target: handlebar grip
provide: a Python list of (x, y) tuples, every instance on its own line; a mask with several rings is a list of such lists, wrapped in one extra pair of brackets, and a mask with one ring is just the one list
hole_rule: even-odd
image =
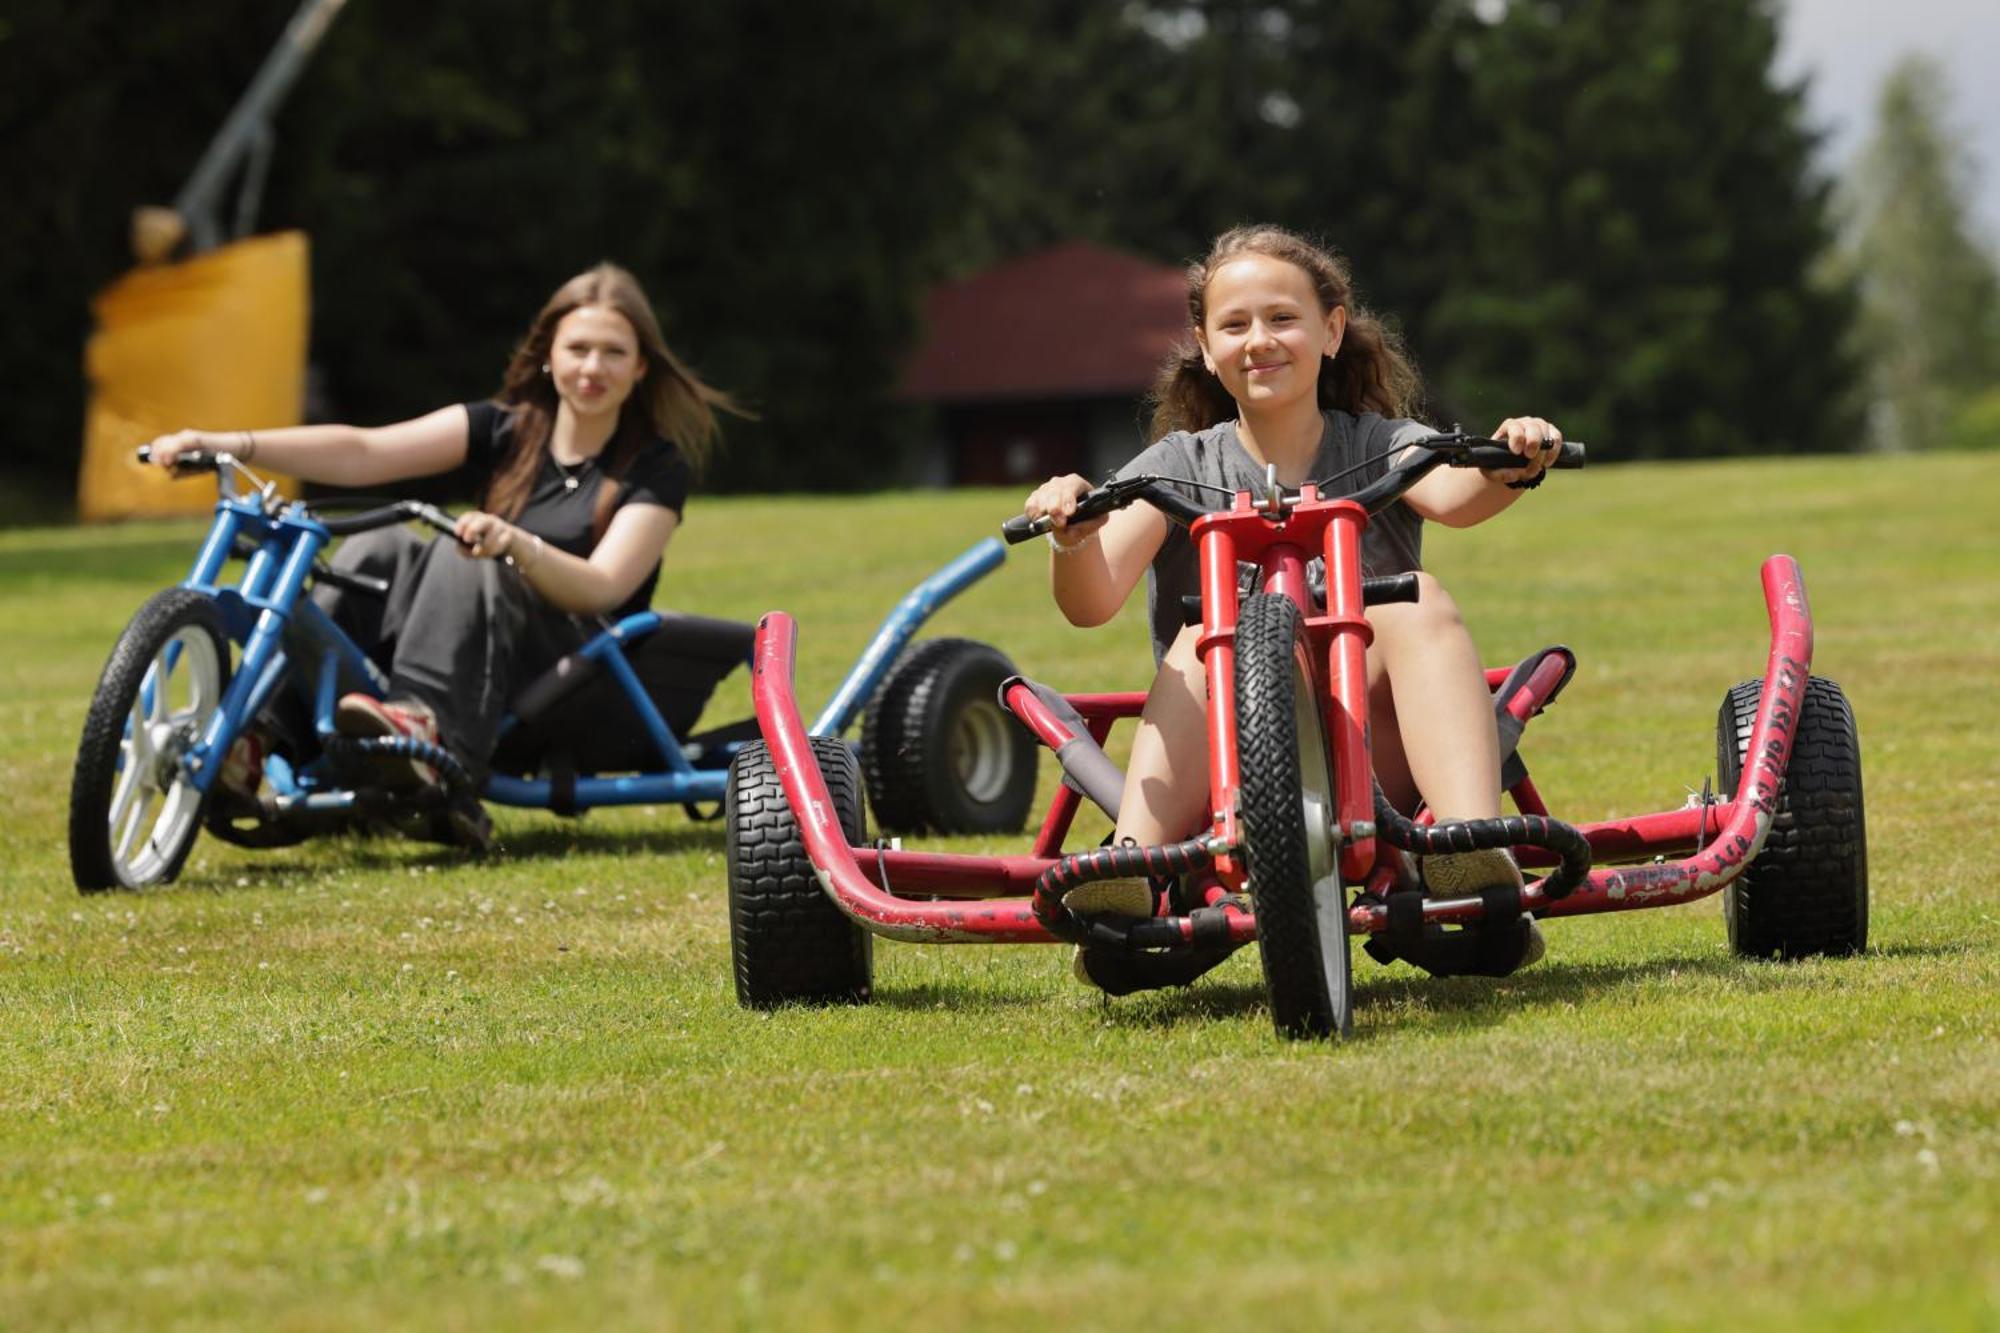
[(1416, 574), (1411, 572), (1394, 575), (1364, 578), (1362, 582), (1362, 598), (1364, 606), (1372, 606), (1394, 603), (1417, 603), (1420, 599), (1420, 585)]
[(1018, 514), (1004, 521), (1001, 526), (1002, 537), (1009, 544), (1019, 544), (1050, 530), (1052, 526), (1051, 520), (1046, 516), (1030, 520), (1025, 514)]
[[(214, 471), (219, 467), (217, 456), (206, 450), (196, 449), (180, 454), (173, 465), (173, 471), (178, 474), (190, 474), (203, 471)], [(152, 463), (151, 448), (149, 444), (138, 446), (135, 450), (135, 458), (142, 463)]]
[[(1449, 460), (1452, 466), (1477, 468), (1490, 471), (1504, 471), (1523, 466), (1525, 461), (1502, 444), (1474, 445), (1461, 454)], [(1585, 465), (1586, 447), (1583, 442), (1565, 440), (1549, 467), (1561, 469), (1581, 468)]]

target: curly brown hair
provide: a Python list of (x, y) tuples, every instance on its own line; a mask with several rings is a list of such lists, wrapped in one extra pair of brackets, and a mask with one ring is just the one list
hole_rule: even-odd
[(647, 373), (621, 408), (619, 423), (600, 463), (607, 479), (597, 495), (594, 531), (600, 538), (623, 488), (619, 481), (640, 449), (651, 439), (669, 439), (698, 475), (720, 437), (717, 411), (750, 416), (731, 396), (705, 383), (666, 344), (654, 310), (638, 280), (628, 270), (608, 262), (599, 264), (560, 286), (537, 315), (507, 364), (497, 401), (514, 412), (514, 445), (496, 465), (481, 505), (489, 511), (513, 520), (523, 509), (543, 464), (559, 403), (555, 387), (543, 369), (550, 356), (556, 327), (568, 314), (584, 306), (601, 305), (619, 312), (633, 328)]
[[(1190, 331), (1204, 327), (1208, 281), (1223, 264), (1248, 255), (1262, 255), (1295, 265), (1310, 278), (1323, 314), (1344, 306), (1348, 314), (1339, 357), (1322, 361), (1317, 386), (1318, 405), (1358, 414), (1370, 410), (1386, 417), (1405, 417), (1417, 412), (1422, 393), (1421, 379), (1396, 333), (1354, 299), (1349, 267), (1328, 250), (1287, 229), (1275, 225), (1261, 224), (1235, 227), (1216, 238), (1206, 258), (1187, 267)], [(1176, 431), (1198, 431), (1236, 416), (1237, 406), (1218, 378), (1206, 368), (1199, 343), (1190, 336), (1163, 361), (1149, 396), (1153, 409), (1151, 428), (1154, 439)]]

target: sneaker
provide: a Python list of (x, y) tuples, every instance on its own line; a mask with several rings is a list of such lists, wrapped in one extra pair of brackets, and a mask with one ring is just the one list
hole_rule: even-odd
[[(1062, 897), (1063, 906), (1074, 915), (1085, 916), (1111, 915), (1136, 918), (1152, 917), (1155, 909), (1155, 894), (1152, 884), (1146, 879), (1126, 878), (1089, 881), (1068, 891)], [(1087, 986), (1110, 993), (1110, 989), (1090, 973), (1088, 956), (1084, 945), (1074, 948), (1071, 969), (1074, 977)]]
[(1149, 880), (1138, 878), (1089, 881), (1070, 890), (1062, 896), (1063, 906), (1075, 916), (1108, 915), (1143, 918), (1154, 916), (1155, 892)]
[(236, 738), (226, 754), (215, 782), (223, 793), (245, 803), (256, 803), (263, 780), (263, 771), (266, 748), (263, 738), (254, 730), (247, 730)]
[[(435, 745), (441, 744), (435, 713), (428, 706), (413, 700), (382, 701), (362, 693), (351, 693), (338, 700), (335, 716), (336, 731), (342, 736), (357, 739), (405, 738)], [(406, 755), (385, 753), (370, 756), (370, 766), (384, 786), (399, 789), (435, 785), (440, 781), (435, 767)]]
[(1421, 873), (1429, 896), (1435, 898), (1475, 896), (1491, 888), (1523, 885), (1523, 877), (1511, 853), (1502, 847), (1465, 852), (1433, 854), (1422, 859)]
[[(1520, 887), (1524, 881), (1518, 865), (1509, 851), (1502, 847), (1459, 853), (1445, 853), (1423, 857), (1421, 873), (1429, 896), (1436, 898), (1475, 896), (1490, 888), (1506, 886)], [(1528, 938), (1517, 971), (1541, 960), (1547, 954), (1545, 941), (1533, 914), (1523, 913)]]
[(1527, 938), (1521, 960), (1516, 970), (1528, 967), (1542, 960), (1547, 952), (1544, 938), (1537, 922), (1531, 914), (1524, 913), (1523, 917), (1527, 932)]

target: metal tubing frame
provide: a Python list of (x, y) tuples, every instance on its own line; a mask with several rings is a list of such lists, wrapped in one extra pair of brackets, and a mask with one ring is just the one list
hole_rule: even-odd
[(1034, 917), (1028, 897), (993, 900), (973, 905), (956, 902), (912, 902), (882, 891), (861, 871), (815, 758), (794, 698), (793, 673), (797, 628), (791, 616), (775, 610), (760, 619), (753, 658), (752, 690), (761, 731), (815, 873), (831, 899), (851, 918), (873, 933), (897, 940), (937, 943), (1046, 943), (1057, 939)]
[[(852, 847), (847, 843), (793, 700), (792, 673), (797, 627), (791, 616), (773, 611), (758, 624), (752, 687), (759, 723), (815, 871), (830, 898), (855, 922), (885, 938), (930, 943), (1016, 943), (1057, 942), (1033, 917), (1027, 896), (1017, 896), (1060, 852), (1041, 839), (1027, 857), (967, 856)], [(1687, 852), (1680, 860), (1649, 864), (1600, 866), (1567, 898), (1551, 902), (1532, 884), (1523, 892), (1523, 907), (1553, 917), (1690, 902), (1718, 891), (1742, 872), (1760, 851), (1771, 826), (1811, 665), (1813, 630), (1802, 577), (1793, 558), (1777, 554), (1764, 563), (1761, 574), (1771, 631), (1767, 664), (1739, 799), (1579, 826), (1599, 860)], [(1078, 695), (1067, 700), (1090, 721), (1133, 715), (1143, 695)], [(1464, 922), (1480, 918), (1481, 900), (1464, 897), (1425, 903), (1425, 921)], [(1359, 904), (1349, 910), (1350, 933), (1371, 934), (1387, 928), (1386, 908)], [(1523, 781), (1511, 793), (1523, 809), (1543, 807), (1532, 783)], [(1555, 858), (1539, 849), (1523, 848), (1522, 859), (1529, 866), (1552, 865)], [(1253, 919), (1232, 920), (1232, 939), (1254, 937)], [(1226, 650), (1234, 636), (1227, 630), (1203, 638)], [(913, 901), (902, 893), (953, 899), (949, 902)], [(1489, 686), (1498, 687), (1507, 671), (1488, 671)], [(1543, 702), (1524, 691), (1522, 705)]]
[(893, 608), (810, 729), (813, 735), (839, 735), (845, 731), (886, 676), (905, 645), (939, 608), (1005, 561), (1007, 548), (998, 538), (984, 538), (919, 584)]
[[(1813, 627), (1802, 576), (1793, 557), (1780, 554), (1765, 560), (1760, 573), (1772, 632), (1766, 669), (1736, 800), (1613, 823), (1580, 826), (1596, 852), (1645, 853), (1663, 842), (1686, 846), (1713, 827), (1714, 833), (1683, 859), (1650, 864), (1598, 867), (1567, 897), (1551, 901), (1533, 883), (1522, 892), (1523, 907), (1548, 916), (1580, 915), (1690, 902), (1718, 891), (1738, 877), (1758, 855), (1770, 831), (1790, 755), (1812, 659)], [(1472, 922), (1484, 914), (1480, 899), (1428, 900), (1422, 907), (1425, 922)], [(1387, 907), (1360, 904), (1349, 911), (1350, 932), (1370, 934), (1387, 927)]]
[[(214, 520), (182, 585), (217, 600), (240, 648), (240, 661), (213, 718), (181, 759), (192, 784), (205, 791), (221, 767), (216, 761), (296, 664), (283, 646), (287, 622), (297, 620), (320, 650), (312, 663), (320, 673), (311, 686), (315, 727), (323, 739), (332, 734), (333, 706), (342, 674), (360, 678), (379, 696), (388, 686), (380, 671), (302, 593), (315, 558), (331, 538), (323, 525), (290, 512), (267, 513), (258, 494), (237, 495), (226, 490), (216, 505)], [(579, 810), (604, 806), (721, 801), (727, 789), (726, 769), (691, 764), (624, 655), (624, 644), (659, 629), (662, 617), (651, 611), (630, 615), (588, 641), (578, 652), (599, 659), (633, 705), (665, 768), (658, 772), (577, 778), (572, 797)], [(911, 590), (891, 611), (812, 729), (814, 736), (846, 730), (912, 636), (945, 604), (1006, 560), (1006, 544), (988, 537), (973, 546)], [(547, 809), (553, 804), (553, 783), (495, 773), (482, 785), (481, 797), (510, 807)], [(252, 534), (258, 543), (233, 587), (221, 582), (240, 535)], [(1119, 716), (1131, 695), (1095, 696), (1086, 712)]]

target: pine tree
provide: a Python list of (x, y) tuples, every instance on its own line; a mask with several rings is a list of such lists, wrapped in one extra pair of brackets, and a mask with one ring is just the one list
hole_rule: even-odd
[(1927, 57), (1912, 55), (1887, 75), (1878, 98), (1876, 132), (1858, 159), (1844, 192), (1851, 220), (1846, 262), (1859, 280), (1861, 299), (1858, 342), (1869, 375), (1875, 443), (1886, 449), (1925, 449), (1945, 443), (1966, 403), (2000, 381), (2000, 281), (1993, 258), (1975, 238), (1968, 222), (1973, 173), (1962, 141), (1949, 124), (1943, 69)]
[(1713, 0), (1636, 4), (1621, 0), (1543, 0), (1510, 6), (1486, 32), (1468, 41), (1465, 86), (1474, 113), (1476, 142), (1441, 173), (1431, 206), (1454, 211), (1465, 250), (1455, 281), (1423, 319), (1432, 370), (1470, 424), (1503, 411), (1544, 410), (1615, 458), (1855, 448), (1859, 434), (1844, 343), (1852, 296), (1812, 279), (1832, 241), (1825, 184), (1814, 174), (1800, 91), (1774, 81), (1775, 16), (1765, 0)]

